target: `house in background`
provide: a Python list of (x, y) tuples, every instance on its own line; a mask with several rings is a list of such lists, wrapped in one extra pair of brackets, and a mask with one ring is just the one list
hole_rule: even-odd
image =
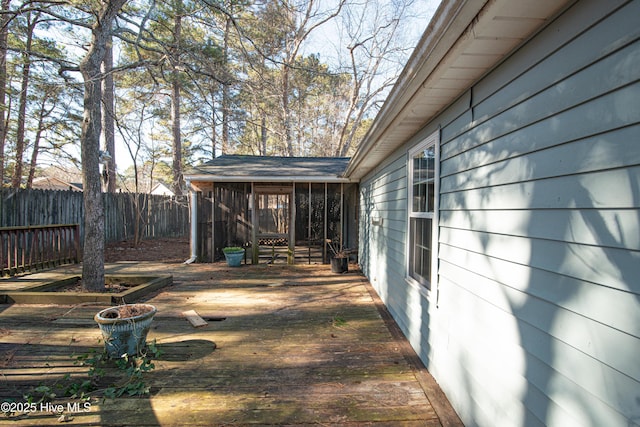
[[(467, 426), (640, 426), (640, 143), (640, 0), (444, 0), (360, 147), (338, 178), (357, 186), (359, 194), (347, 203), (359, 202), (358, 217), (358, 262), (411, 344)], [(244, 201), (254, 191), (236, 188)]]
[(344, 175), (360, 181), (359, 261), (360, 266), (467, 426), (640, 426), (640, 16), (640, 1), (554, 0), (444, 1)]
[(173, 196), (175, 195), (173, 191), (163, 182), (156, 182), (158, 183), (154, 184), (150, 192), (150, 194), (156, 195), (169, 196)]
[(39, 177), (33, 179), (32, 186), (33, 189), (51, 190), (63, 190), (83, 192), (82, 183), (75, 183), (67, 182), (61, 179), (54, 177)]

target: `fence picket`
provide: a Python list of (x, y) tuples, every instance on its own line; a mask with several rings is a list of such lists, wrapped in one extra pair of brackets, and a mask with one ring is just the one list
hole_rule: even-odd
[[(3, 189), (0, 192), (0, 227), (16, 227), (39, 226), (58, 224), (80, 224), (79, 235), (81, 243), (84, 234), (83, 215), (83, 197), (81, 192), (53, 190), (25, 189), (21, 190)], [(188, 236), (190, 219), (187, 203), (174, 197), (157, 195), (137, 195), (137, 201), (142, 209), (140, 215), (143, 220), (141, 224), (141, 234), (147, 238), (172, 237)], [(133, 239), (136, 210), (133, 193), (104, 193), (103, 198), (105, 214), (105, 242), (113, 242)]]

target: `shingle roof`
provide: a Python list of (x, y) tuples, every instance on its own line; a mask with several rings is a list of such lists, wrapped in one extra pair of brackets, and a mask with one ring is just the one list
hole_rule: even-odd
[(306, 180), (319, 181), (340, 181), (350, 159), (346, 157), (292, 157), (237, 155), (223, 155), (185, 172), (185, 179), (196, 181), (302, 181)]

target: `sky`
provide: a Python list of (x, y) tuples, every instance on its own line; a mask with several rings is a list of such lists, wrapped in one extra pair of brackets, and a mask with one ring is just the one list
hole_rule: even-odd
[[(333, 20), (324, 24), (317, 31), (312, 33), (309, 42), (305, 44), (304, 49), (305, 54), (320, 53), (322, 59), (329, 62), (337, 60), (337, 50), (344, 47), (340, 40), (340, 32), (337, 26), (337, 21)], [(438, 7), (442, 0), (414, 0), (410, 6), (407, 14), (409, 17), (405, 22), (403, 26), (406, 32), (407, 39), (415, 45), (420, 38)], [(393, 3), (393, 0), (377, 0), (374, 2), (363, 2), (362, 5), (371, 4), (376, 4), (376, 5)]]
[[(337, 28), (336, 22), (334, 21), (325, 24), (316, 30), (311, 36), (308, 43), (303, 46), (303, 54), (319, 54), (322, 61), (329, 63), (337, 63), (338, 49), (343, 45), (340, 41), (340, 32)], [(403, 26), (408, 30), (407, 35), (408, 43), (414, 46), (419, 40), (440, 3), (440, 0), (415, 0), (412, 4), (410, 8), (409, 18)], [(119, 173), (123, 173), (126, 169), (132, 165), (132, 160), (123, 142), (116, 137), (116, 150), (115, 157), (117, 168)], [(383, 3), (390, 3), (394, 0), (377, 0), (379, 5)], [(408, 60), (409, 54), (406, 55)]]

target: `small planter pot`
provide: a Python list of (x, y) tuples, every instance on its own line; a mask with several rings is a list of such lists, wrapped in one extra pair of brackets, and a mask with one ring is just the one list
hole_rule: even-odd
[(94, 320), (98, 323), (104, 339), (106, 353), (112, 358), (120, 358), (123, 354), (134, 355), (139, 355), (141, 351), (146, 346), (146, 338), (152, 322), (153, 318), (157, 311), (155, 306), (147, 304), (126, 304), (120, 306), (110, 307), (99, 312), (94, 316)]
[(227, 262), (230, 267), (240, 267), (241, 263), (244, 258), (245, 250), (241, 249), (242, 250), (237, 250), (231, 251), (223, 250), (225, 258)]
[(348, 257), (334, 257), (330, 259), (331, 265), (331, 271), (334, 273), (344, 273), (348, 272)]

